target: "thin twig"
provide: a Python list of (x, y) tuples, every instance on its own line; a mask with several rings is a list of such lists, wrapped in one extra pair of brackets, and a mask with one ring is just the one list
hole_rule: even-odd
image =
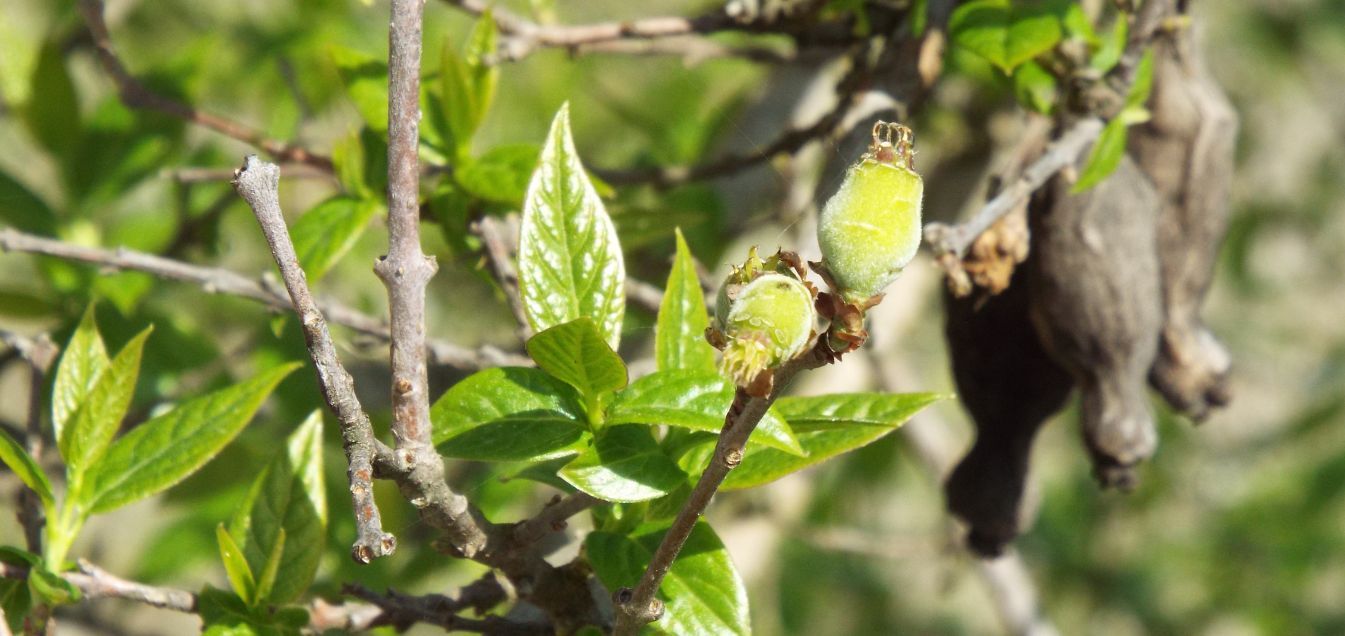
[(329, 172), (334, 169), (331, 159), (290, 143), (268, 138), (263, 132), (229, 119), (203, 111), (153, 92), (131, 75), (115, 52), (104, 17), (104, 6), (102, 0), (80, 0), (79, 7), (93, 39), (100, 65), (115, 83), (122, 102), (129, 107), (159, 111), (207, 128), (261, 149), (279, 161), (304, 163)]
[(639, 56), (668, 56), (680, 58), (687, 67), (695, 66), (708, 60), (719, 59), (738, 59), (761, 64), (782, 64), (814, 59), (827, 51), (810, 51), (811, 55), (806, 55), (795, 49), (760, 45), (730, 45), (704, 38), (679, 36), (657, 39), (625, 40), (614, 40), (577, 45), (570, 49), (574, 55), (601, 54)]
[[(271, 281), (253, 279), (228, 269), (201, 266), (125, 248), (112, 250), (82, 246), (25, 233), (9, 228), (0, 227), (0, 251), (32, 253), (92, 264), (107, 270), (131, 270), (144, 272), (162, 278), (190, 283), (199, 286), (209, 293), (218, 293), (241, 297), (261, 303), (274, 310), (289, 311), (294, 307), (286, 292)], [(426, 344), (430, 357), (435, 363), (467, 370), (473, 370), (498, 366), (531, 366), (531, 361), (525, 357), (505, 352), (490, 345), (471, 350), (445, 341), (433, 340)], [(390, 340), (389, 327), (384, 320), (367, 315), (329, 299), (318, 300), (319, 309), (329, 321), (383, 341)]]
[(380, 594), (359, 585), (348, 585), (342, 590), (345, 594), (361, 599), (381, 609), (383, 615), (367, 627), (390, 625), (401, 632), (414, 623), (423, 623), (438, 626), (450, 631), (458, 631), (505, 636), (549, 636), (556, 633), (552, 626), (542, 623), (521, 622), (497, 616), (489, 616), (479, 619), (468, 618), (457, 614), (464, 608), (460, 600), (441, 595), (411, 596), (393, 590)]
[(490, 216), (485, 216), (471, 224), (471, 232), (481, 240), (486, 263), (493, 277), (504, 293), (507, 302), (516, 320), (516, 332), (520, 340), (526, 342), (533, 335), (520, 292), (518, 273), (514, 265), (514, 250), (509, 246), (518, 244), (517, 231), (510, 221)]
[(348, 467), (347, 473), (357, 526), (357, 537), (352, 548), (352, 559), (367, 564), (374, 558), (393, 553), (396, 545), (395, 537), (383, 530), (372, 487), (373, 463), (376, 447), (372, 426), (355, 393), (353, 380), (340, 362), (322, 313), (313, 298), (288, 233), (278, 199), (279, 168), (249, 155), (236, 177), (233, 185), (253, 210), (269, 245), (301, 324), (310, 356), (317, 372), (320, 387), (329, 407), (340, 423)]
[(513, 540), (520, 545), (528, 545), (536, 542), (551, 532), (559, 532), (566, 527), (568, 519), (602, 502), (580, 490), (563, 497), (558, 495), (551, 501), (534, 517), (518, 524), (513, 530)]
[(727, 414), (712, 457), (689, 497), (660, 543), (636, 587), (619, 589), (614, 596), (617, 622), (613, 633), (617, 636), (634, 636), (646, 624), (658, 619), (663, 614), (663, 603), (654, 597), (663, 580), (710, 501), (730, 471), (741, 462), (747, 439), (771, 405), (798, 372), (823, 366), (831, 360), (826, 343), (827, 338), (824, 334), (807, 353), (790, 361), (775, 371), (773, 390), (766, 398), (750, 397), (740, 388)]
[[(29, 399), (29, 410), (24, 442), (28, 455), (40, 463), (45, 444), (41, 423), (44, 392), (46, 377), (56, 360), (59, 349), (45, 333), (33, 338), (0, 329), (0, 342), (17, 352), (28, 363), (30, 370)], [(27, 548), (30, 552), (41, 553), (42, 530), (46, 520), (40, 499), (28, 489), (20, 490), (17, 517), (24, 531)]]
[[(1018, 180), (1006, 186), (971, 218), (962, 223), (951, 226), (940, 223), (927, 223), (924, 235), (925, 242), (945, 269), (956, 272), (957, 264), (977, 238), (997, 221), (1013, 210), (1059, 171), (1076, 163), (1102, 132), (1105, 124), (1100, 117), (1085, 115), (1076, 121), (1055, 141), (1049, 145), (1043, 155), (1026, 168)], [(1115, 93), (1125, 95), (1135, 78), (1135, 73), (1146, 48), (1154, 39), (1165, 17), (1173, 11), (1172, 0), (1146, 0), (1136, 18), (1120, 61), (1108, 74)]]

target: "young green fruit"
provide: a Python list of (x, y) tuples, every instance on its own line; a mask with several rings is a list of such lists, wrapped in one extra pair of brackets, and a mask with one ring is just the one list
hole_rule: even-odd
[(913, 168), (913, 138), (910, 129), (902, 125), (879, 121), (874, 128), (872, 145), (860, 161), (849, 169), (840, 188), (826, 203), (819, 219), (818, 237), (825, 267), (846, 302), (858, 305), (877, 295), (896, 278), (915, 255), (921, 241), (921, 203), (923, 192), (923, 181)]
[(720, 365), (721, 371), (737, 385), (748, 389), (769, 387), (769, 377), (762, 374), (801, 354), (811, 338), (816, 321), (813, 294), (776, 256), (762, 262), (754, 250), (742, 268), (736, 268), (722, 287), (717, 299), (715, 321), (708, 333), (711, 343), (723, 351)]

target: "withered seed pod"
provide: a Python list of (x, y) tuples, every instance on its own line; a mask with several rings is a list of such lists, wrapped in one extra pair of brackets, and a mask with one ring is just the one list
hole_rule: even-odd
[(1229, 193), (1238, 116), (1199, 58), (1190, 29), (1183, 29), (1160, 40), (1155, 49), (1154, 83), (1149, 107), (1153, 119), (1129, 130), (1129, 153), (1152, 181), (1163, 203), (1156, 231), (1166, 314), (1158, 354), (1148, 379), (1175, 409), (1203, 420), (1210, 408), (1225, 405), (1229, 399), (1227, 381), (1231, 357), (1199, 318), (1200, 307), (1212, 277), (1217, 252), (1227, 224)]
[(1073, 379), (1047, 355), (1030, 321), (1026, 268), (1018, 268), (1003, 293), (982, 299), (975, 294), (960, 299), (945, 291), (945, 331), (959, 396), (977, 428), (974, 446), (956, 467), (945, 486), (948, 509), (970, 526), (966, 544), (982, 556), (996, 556), (1021, 532), (1021, 510), (1032, 444), (1043, 423), (1063, 406), (1073, 386)]
[(1045, 348), (1073, 376), (1080, 389), (1084, 439), (1091, 454), (1097, 479), (1105, 487), (1132, 488), (1135, 482), (1134, 466), (1152, 455), (1158, 442), (1144, 384), (1155, 355), (1163, 316), (1154, 227), (1161, 203), (1151, 183), (1127, 156), (1111, 176), (1090, 190), (1070, 195), (1070, 180), (1058, 176), (1032, 200), (1029, 214), (1032, 234), (1029, 274), (1032, 320)]

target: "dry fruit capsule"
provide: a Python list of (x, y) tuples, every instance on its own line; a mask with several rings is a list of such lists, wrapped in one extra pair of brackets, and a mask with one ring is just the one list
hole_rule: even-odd
[(874, 127), (872, 144), (861, 160), (849, 169), (840, 188), (826, 203), (819, 219), (818, 238), (826, 270), (846, 302), (858, 305), (879, 294), (894, 280), (915, 255), (921, 241), (921, 203), (923, 192), (923, 180), (913, 169), (913, 136), (910, 129), (900, 124), (879, 121)]

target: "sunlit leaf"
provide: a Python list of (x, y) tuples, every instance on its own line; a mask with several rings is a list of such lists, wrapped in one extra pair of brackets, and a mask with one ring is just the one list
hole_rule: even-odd
[(578, 158), (570, 132), (568, 104), (557, 113), (525, 197), (519, 254), (520, 289), (529, 323), (536, 332), (583, 317), (591, 317), (611, 348), (617, 349), (625, 306), (624, 286), (625, 272), (620, 245), (611, 220)]

